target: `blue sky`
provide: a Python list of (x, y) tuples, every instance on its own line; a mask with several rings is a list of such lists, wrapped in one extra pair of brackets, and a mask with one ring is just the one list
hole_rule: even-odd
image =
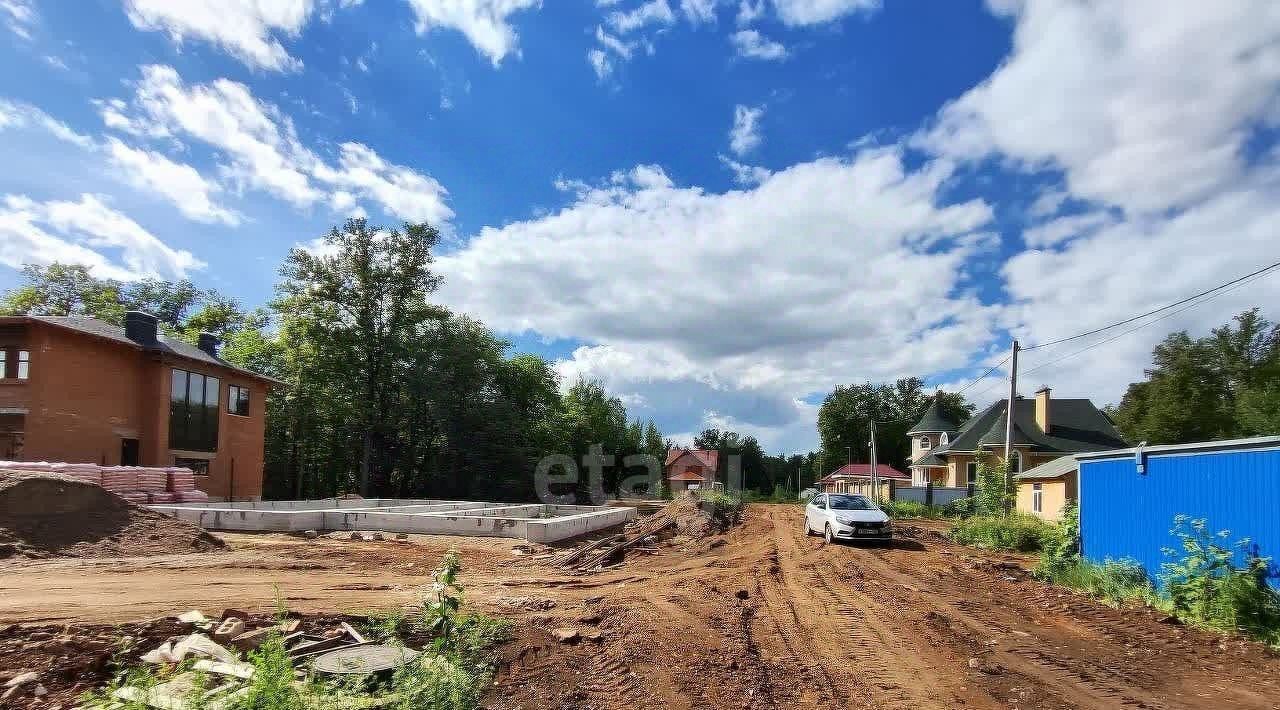
[[(1275, 261), (1280, 112), (1280, 10), (1271, 2), (1200, 3), (1003, 0), (922, 3), (888, 0), (256, 0), (87, 0), (83, 2), (0, 0), (0, 146), (9, 169), (0, 174), (0, 288), (13, 286), (21, 263), (75, 260), (113, 278), (188, 277), (256, 305), (269, 299), (282, 256), (353, 213), (383, 224), (429, 219), (448, 233), (438, 266), (446, 279), (439, 301), (485, 320), (514, 343), (555, 360), (563, 378), (598, 377), (639, 415), (679, 438), (711, 425), (752, 433), (774, 452), (814, 447), (816, 404), (836, 384), (918, 375), (937, 385), (961, 384), (998, 360), (1011, 334), (1032, 345), (1164, 303)], [(1027, 355), (1028, 388), (1047, 382), (1060, 394), (1113, 403), (1139, 375), (1153, 343), (1175, 327), (1202, 331), (1248, 305), (1275, 302), (1278, 286), (1265, 279), (1078, 356), (1066, 347)], [(999, 373), (968, 392), (979, 405), (999, 395)]]

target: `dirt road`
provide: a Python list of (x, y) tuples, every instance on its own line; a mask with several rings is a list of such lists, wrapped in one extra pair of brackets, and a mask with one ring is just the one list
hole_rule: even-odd
[[(444, 549), (456, 543), (463, 553), (468, 602), (517, 620), (517, 638), (502, 649), (503, 663), (487, 703), (492, 708), (748, 707), (753, 708), (1280, 708), (1280, 658), (1260, 646), (1162, 623), (1146, 610), (1115, 611), (1029, 579), (1013, 559), (957, 547), (925, 529), (889, 549), (830, 546), (803, 534), (796, 506), (751, 506), (744, 524), (723, 536), (666, 547), (594, 576), (566, 576), (510, 554), (512, 541), (425, 537), (411, 544), (307, 541), (281, 536), (228, 536), (231, 552), (142, 560), (19, 563), (0, 568), (0, 620), (123, 621), (189, 607), (267, 606), (276, 583), (295, 610), (330, 612), (392, 606), (408, 601)], [(601, 637), (571, 645), (555, 642), (550, 631), (568, 625)]]

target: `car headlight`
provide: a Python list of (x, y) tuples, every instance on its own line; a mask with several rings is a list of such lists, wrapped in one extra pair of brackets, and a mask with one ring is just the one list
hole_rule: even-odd
[(837, 522), (846, 525), (852, 525), (857, 521), (853, 518), (848, 516), (837, 516), (836, 518)]

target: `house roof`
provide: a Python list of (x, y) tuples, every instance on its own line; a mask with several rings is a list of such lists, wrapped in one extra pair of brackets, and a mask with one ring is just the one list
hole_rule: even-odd
[(1063, 456), (1035, 467), (1015, 476), (1019, 480), (1045, 480), (1056, 479), (1078, 470), (1079, 464), (1073, 456)]
[[(838, 478), (869, 478), (871, 474), (871, 466), (867, 463), (856, 463), (854, 464), (846, 464), (835, 471), (822, 478), (819, 482), (830, 482)], [(881, 478), (910, 479), (909, 475), (897, 470), (886, 464), (877, 464), (877, 473)]]
[(946, 467), (946, 462), (935, 453), (946, 445), (940, 445), (922, 455), (922, 456), (910, 465), (914, 467), (929, 468)]
[(1111, 458), (1133, 456), (1140, 452), (1148, 455), (1189, 453), (1207, 451), (1220, 451), (1243, 450), (1280, 447), (1280, 436), (1271, 435), (1259, 437), (1211, 441), (1188, 443), (1184, 444), (1140, 446), (1113, 450), (1078, 454), (1075, 458), (1081, 460)]
[(692, 472), (686, 471), (668, 477), (667, 480), (682, 481), (703, 481), (704, 477)]
[(939, 405), (942, 392), (939, 392), (927, 409), (919, 422), (908, 431), (908, 435), (919, 433), (936, 432), (953, 432), (957, 430), (959, 425), (941, 412)]
[(682, 448), (673, 448), (668, 451), (665, 466), (670, 466), (680, 458), (686, 454), (691, 455), (699, 461), (703, 466), (714, 470), (718, 468), (719, 450), (686, 449)]
[[(1068, 454), (1107, 450), (1127, 446), (1120, 433), (1105, 414), (1088, 399), (1051, 399), (1051, 430), (1046, 435), (1035, 421), (1035, 400), (1018, 398), (1014, 402), (1014, 444), (1026, 446), (1034, 452)], [(999, 400), (969, 419), (946, 444), (935, 449), (932, 453), (940, 457), (955, 452), (974, 452), (981, 446), (1002, 446), (1005, 438), (1004, 431), (1006, 400)]]
[(243, 368), (210, 354), (187, 342), (157, 334), (157, 342), (150, 346), (144, 346), (126, 336), (124, 328), (95, 318), (78, 316), (22, 316), (16, 317), (0, 318), (0, 322), (37, 322), (111, 341), (124, 346), (161, 353), (228, 369), (249, 377), (274, 383), (283, 384), (278, 380)]

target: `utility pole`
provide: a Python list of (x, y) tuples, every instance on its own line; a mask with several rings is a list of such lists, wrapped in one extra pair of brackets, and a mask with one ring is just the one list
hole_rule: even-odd
[(870, 498), (874, 501), (878, 497), (879, 489), (879, 482), (877, 460), (876, 435), (875, 423), (873, 417), (870, 421), (870, 431), (871, 435), (870, 442), (870, 472), (872, 489)]
[[(1012, 442), (1017, 381), (1018, 354), (1020, 347), (1018, 342), (1015, 338), (1012, 343), (1011, 355), (1010, 384), (1006, 410), (1006, 427), (1004, 448), (1005, 480), (1005, 492), (1012, 490), (1012, 473), (1011, 464)], [(1006, 511), (1008, 506), (1006, 501)]]

